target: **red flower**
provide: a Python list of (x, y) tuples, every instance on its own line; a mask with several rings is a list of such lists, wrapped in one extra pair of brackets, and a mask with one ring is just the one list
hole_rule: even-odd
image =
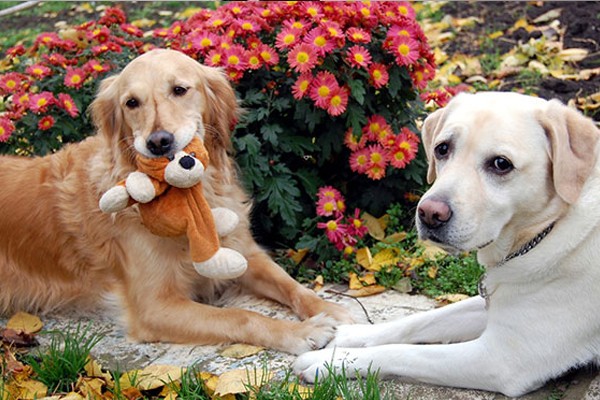
[(35, 77), (37, 79), (41, 79), (51, 74), (51, 69), (44, 65), (40, 64), (34, 64), (32, 65), (27, 67), (26, 72), (31, 75)]
[(13, 72), (10, 72), (0, 76), (0, 89), (5, 93), (14, 93), (20, 89), (23, 82), (23, 78), (21, 74)]
[(9, 119), (5, 117), (0, 117), (0, 142), (6, 142), (13, 132), (14, 132), (15, 128), (13, 122)]
[(349, 160), (351, 170), (355, 172), (363, 174), (366, 173), (367, 169), (369, 165), (369, 149), (363, 148), (352, 153)]
[(38, 94), (34, 94), (30, 96), (29, 104), (29, 108), (35, 113), (43, 113), (47, 111), (47, 110), (55, 101), (54, 97), (52, 93), (47, 91), (45, 91)]
[(223, 61), (224, 57), (223, 52), (222, 50), (212, 49), (208, 54), (205, 61), (207, 65), (215, 67), (223, 65)]
[(338, 116), (345, 112), (346, 110), (349, 95), (348, 94), (348, 90), (344, 87), (339, 87), (334, 89), (331, 93), (328, 101), (328, 105), (327, 110), (328, 114), (334, 116)]
[(373, 115), (368, 118), (368, 123), (363, 129), (363, 134), (367, 140), (378, 141), (380, 137), (388, 136), (386, 135), (391, 132), (391, 129), (384, 117), (377, 115)]
[(245, 69), (247, 65), (246, 52), (243, 46), (235, 44), (237, 45), (232, 45), (229, 49), (225, 50), (223, 60), (225, 66), (231, 69), (237, 70), (241, 70)]
[(249, 69), (259, 69), (262, 65), (262, 59), (258, 53), (258, 52), (251, 50), (253, 51), (247, 51), (246, 53), (247, 65)]
[(61, 40), (57, 34), (52, 32), (45, 32), (47, 33), (43, 33), (39, 34), (34, 43), (34, 46), (38, 46), (42, 45), (47, 47), (50, 48), (56, 47), (61, 41)]
[(303, 98), (309, 90), (313, 77), (310, 73), (305, 73), (300, 75), (292, 87), (292, 92), (293, 96), (297, 101)]
[(356, 67), (362, 67), (366, 68), (370, 64), (372, 60), (371, 56), (368, 50), (361, 46), (355, 45), (348, 50), (347, 56), (347, 60), (351, 66)]
[(71, 96), (65, 93), (61, 93), (59, 94), (58, 95), (58, 105), (63, 109), (72, 117), (76, 117), (79, 113), (79, 111), (74, 101)]
[(371, 37), (370, 33), (360, 28), (352, 27), (347, 30), (346, 34), (349, 40), (355, 43), (368, 43), (371, 41)]
[(364, 148), (366, 142), (365, 137), (364, 135), (359, 138), (357, 135), (355, 135), (352, 128), (350, 128), (346, 131), (344, 139), (344, 143), (348, 149), (349, 148), (353, 152), (362, 148)]
[(364, 224), (364, 223), (360, 218), (360, 211), (357, 207), (354, 212), (354, 216), (348, 218), (348, 233), (353, 236), (357, 236), (357, 237), (361, 238), (368, 232), (368, 228)]
[(299, 42), (300, 36), (301, 31), (299, 29), (291, 28), (286, 28), (281, 31), (276, 37), (275, 47), (281, 50), (282, 49), (291, 48)]
[(378, 63), (372, 63), (368, 70), (369, 76), (369, 82), (374, 88), (378, 89), (384, 87), (388, 83), (389, 79), (389, 75), (386, 66), (382, 64)]
[(335, 77), (332, 73), (325, 71), (320, 71), (311, 84), (310, 93), (310, 98), (314, 101), (316, 106), (320, 108), (327, 109), (329, 106), (329, 101), (334, 91), (338, 89), (339, 87), (338, 83)]
[(131, 24), (123, 23), (120, 26), (121, 30), (133, 36), (138, 37), (143, 37), (143, 31), (139, 28)]
[(93, 59), (84, 64), (83, 69), (86, 73), (91, 75), (95, 77), (102, 73), (110, 71), (110, 67), (106, 64), (100, 64), (99, 60)]
[(296, 71), (302, 73), (308, 72), (316, 65), (317, 61), (317, 56), (311, 45), (302, 43), (295, 46), (288, 54), (287, 60), (289, 65)]
[(328, 38), (328, 34), (324, 29), (318, 28), (314, 28), (304, 38), (303, 42), (312, 46), (316, 51), (318, 55), (323, 56), (333, 50), (335, 46), (334, 45), (333, 41)]
[(55, 122), (55, 120), (51, 115), (47, 115), (45, 116), (39, 120), (38, 124), (38, 128), (41, 130), (46, 130), (50, 129), (54, 126)]
[(264, 44), (258, 47), (259, 54), (265, 65), (271, 66), (272, 65), (277, 65), (279, 62), (279, 55), (269, 46)]
[(6, 55), (11, 58), (17, 57), (25, 54), (26, 50), (24, 46), (19, 44), (6, 50)]
[(64, 81), (65, 86), (75, 88), (81, 88), (87, 76), (87, 75), (83, 68), (75, 68), (67, 67), (67, 72)]
[(416, 40), (401, 36), (393, 40), (391, 48), (391, 53), (396, 57), (396, 62), (400, 65), (409, 65), (414, 63), (419, 57), (419, 44)]

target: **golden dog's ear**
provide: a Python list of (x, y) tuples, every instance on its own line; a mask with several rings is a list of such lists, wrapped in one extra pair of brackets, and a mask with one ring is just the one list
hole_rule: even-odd
[(223, 72), (219, 69), (203, 66), (198, 63), (201, 76), (200, 82), (201, 87), (197, 89), (205, 94), (206, 106), (202, 116), (206, 130), (205, 137), (205, 145), (211, 157), (211, 163), (217, 168), (225, 165), (229, 161), (228, 152), (232, 149), (231, 138), (231, 131), (236, 123), (240, 112), (235, 94), (232, 87)]
[(100, 133), (110, 138), (117, 136), (120, 130), (121, 120), (120, 113), (117, 113), (118, 107), (118, 95), (115, 82), (119, 76), (115, 75), (104, 79), (100, 84), (98, 92), (95, 99), (91, 104), (89, 109), (93, 122)]
[(433, 157), (433, 148), (432, 148), (434, 139), (440, 132), (444, 124), (447, 113), (447, 108), (443, 108), (437, 110), (431, 114), (425, 119), (421, 132), (422, 140), (428, 162), (427, 182), (431, 184), (436, 179), (436, 174), (435, 157)]
[(551, 157), (553, 169), (553, 180), (556, 191), (561, 198), (570, 204), (576, 203), (583, 186), (589, 176), (596, 162), (596, 146), (600, 137), (600, 132), (592, 121), (578, 112), (564, 105), (556, 100), (551, 100), (546, 109), (540, 113), (539, 120), (547, 135), (551, 149)]

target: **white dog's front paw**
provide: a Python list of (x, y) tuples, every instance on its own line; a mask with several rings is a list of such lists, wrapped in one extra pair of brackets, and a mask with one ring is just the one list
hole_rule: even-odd
[(99, 204), (99, 208), (105, 213), (112, 213), (120, 211), (126, 208), (128, 204), (130, 198), (126, 188), (122, 185), (118, 185), (113, 187), (104, 193), (100, 199)]
[(239, 216), (233, 211), (229, 209), (223, 207), (219, 207), (211, 209), (215, 223), (218, 236), (225, 236), (231, 233), (235, 229), (239, 222)]
[(156, 195), (154, 186), (149, 176), (139, 171), (136, 171), (129, 174), (125, 182), (127, 191), (131, 197), (135, 200), (140, 203), (147, 203), (154, 199)]
[(329, 373), (339, 371), (343, 368), (346, 372), (346, 377), (354, 377), (355, 371), (359, 371), (362, 375), (362, 371), (359, 365), (360, 359), (357, 349), (331, 348), (333, 349), (327, 349), (305, 353), (298, 357), (293, 365), (293, 372), (305, 381), (311, 383), (328, 375)]
[(366, 347), (378, 345), (379, 329), (377, 325), (363, 324), (352, 324), (350, 325), (341, 325), (337, 327), (336, 334), (333, 340), (329, 343), (327, 347), (348, 347), (352, 348), (359, 347)]

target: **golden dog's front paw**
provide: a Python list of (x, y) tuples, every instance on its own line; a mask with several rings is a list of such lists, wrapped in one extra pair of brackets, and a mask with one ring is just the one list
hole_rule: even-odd
[(288, 351), (293, 354), (301, 354), (310, 351), (320, 349), (326, 346), (329, 341), (334, 337), (335, 331), (335, 327), (338, 322), (332, 318), (324, 314), (320, 314), (299, 323), (292, 338), (290, 337), (291, 342), (288, 345)]

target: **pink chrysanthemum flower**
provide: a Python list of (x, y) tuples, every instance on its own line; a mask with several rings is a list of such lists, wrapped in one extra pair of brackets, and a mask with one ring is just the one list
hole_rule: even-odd
[(382, 134), (386, 134), (390, 129), (385, 118), (380, 115), (373, 115), (368, 118), (367, 125), (363, 129), (363, 134), (367, 140), (377, 141)]
[(143, 35), (143, 31), (139, 28), (131, 24), (124, 23), (120, 25), (121, 30), (133, 36), (138, 37), (142, 37)]
[(246, 56), (246, 52), (243, 46), (239, 45), (232, 45), (230, 48), (224, 51), (224, 65), (229, 68), (236, 70), (242, 70), (246, 68), (247, 64)]
[(287, 60), (289, 65), (297, 72), (302, 73), (308, 72), (316, 65), (317, 61), (317, 56), (315, 51), (312, 46), (304, 43), (295, 46), (288, 54)]
[(41, 79), (50, 75), (52, 70), (48, 67), (44, 65), (40, 64), (34, 64), (26, 68), (26, 72), (37, 79)]
[(318, 28), (314, 28), (304, 38), (303, 42), (308, 44), (312, 46), (316, 51), (318, 55), (322, 56), (332, 51), (335, 47), (333, 41), (329, 39), (328, 34), (324, 29)]
[(248, 68), (253, 70), (258, 69), (262, 66), (262, 60), (258, 52), (254, 51), (248, 51), (246, 52), (246, 56), (247, 64)]
[(48, 115), (45, 116), (39, 120), (38, 125), (38, 129), (42, 130), (46, 130), (50, 129), (54, 126), (55, 122), (55, 120), (52, 116)]
[(369, 76), (369, 82), (374, 88), (378, 89), (385, 86), (389, 80), (389, 74), (385, 65), (380, 63), (372, 63), (368, 70)]
[(0, 89), (5, 93), (14, 93), (20, 89), (23, 81), (22, 75), (14, 72), (10, 72), (0, 76)]
[(269, 46), (264, 44), (258, 47), (259, 54), (264, 64), (269, 66), (276, 65), (279, 63), (279, 56), (276, 51)]
[(419, 43), (415, 40), (410, 38), (402, 37), (397, 37), (393, 42), (391, 48), (391, 53), (395, 56), (396, 62), (400, 65), (409, 65), (414, 63), (419, 57)]
[(208, 53), (208, 54), (205, 60), (206, 64), (213, 67), (222, 66), (224, 57), (223, 52), (222, 50), (214, 49)]
[(349, 96), (347, 88), (342, 87), (338, 87), (332, 91), (328, 100), (327, 113), (332, 116), (338, 116), (342, 114), (346, 111)]
[(45, 91), (38, 94), (34, 94), (30, 96), (29, 107), (34, 113), (43, 113), (47, 111), (48, 107), (52, 105), (55, 101), (54, 97), (52, 93), (47, 91)]
[(355, 172), (363, 174), (366, 173), (367, 169), (369, 165), (369, 149), (365, 148), (362, 148), (358, 150), (351, 153), (349, 160), (351, 170)]
[(290, 28), (286, 28), (281, 31), (276, 37), (275, 47), (280, 50), (288, 48), (292, 48), (294, 46), (299, 42), (301, 33), (300, 29)]
[(371, 41), (371, 37), (370, 33), (360, 28), (352, 27), (347, 30), (346, 35), (349, 40), (355, 43), (368, 43)]
[(352, 128), (349, 128), (346, 132), (344, 136), (344, 143), (348, 149), (349, 149), (353, 152), (362, 148), (364, 148), (366, 141), (364, 136), (359, 137), (355, 135)]
[(396, 10), (399, 15), (406, 18), (411, 19), (411, 20), (415, 18), (415, 12), (413, 8), (410, 4), (409, 2), (402, 1), (394, 5), (396, 9)]
[(334, 75), (329, 72), (325, 71), (320, 71), (314, 79), (311, 85), (310, 92), (310, 98), (314, 101), (316, 106), (320, 108), (326, 109), (329, 105), (329, 100), (333, 92), (339, 88), (338, 83)]
[(366, 48), (361, 46), (356, 45), (351, 47), (348, 51), (346, 58), (350, 65), (356, 67), (361, 67), (366, 68), (370, 64), (372, 60), (371, 56), (369, 52)]
[(332, 21), (326, 21), (321, 24), (321, 25), (327, 32), (330, 38), (337, 39), (342, 39), (344, 38), (344, 34), (342, 29), (339, 23)]
[(98, 60), (94, 59), (93, 59), (89, 61), (83, 66), (84, 71), (93, 76), (96, 77), (100, 74), (106, 72), (110, 71), (110, 67), (106, 64), (101, 64)]
[(65, 93), (59, 93), (58, 96), (58, 105), (64, 110), (72, 117), (76, 117), (79, 113), (79, 111), (74, 101), (71, 96)]
[(86, 72), (81, 68), (75, 68), (67, 67), (67, 72), (65, 76), (64, 81), (65, 86), (75, 88), (81, 88), (87, 76)]
[(202, 33), (192, 36), (191, 41), (193, 48), (199, 50), (197, 51), (206, 52), (218, 45), (218, 37), (214, 34), (210, 32), (200, 32)]
[(300, 100), (307, 94), (313, 79), (312, 74), (308, 73), (303, 73), (305, 74), (300, 75), (292, 87), (292, 92), (293, 96), (296, 100)]
[(338, 219), (317, 223), (317, 227), (321, 229), (325, 229), (325, 233), (329, 241), (335, 245), (338, 246), (344, 247), (344, 239), (348, 236), (347, 231), (347, 225), (341, 223), (341, 216)]
[(11, 135), (14, 131), (15, 127), (12, 121), (9, 119), (5, 117), (0, 117), (0, 142), (6, 142)]
[(328, 199), (338, 200), (343, 198), (342, 194), (338, 190), (331, 186), (325, 186), (320, 188), (319, 189), (317, 195), (319, 199), (323, 198)]
[(360, 217), (360, 211), (357, 207), (354, 211), (354, 216), (348, 218), (348, 233), (353, 236), (361, 238), (368, 232), (368, 228), (364, 224), (363, 220)]

